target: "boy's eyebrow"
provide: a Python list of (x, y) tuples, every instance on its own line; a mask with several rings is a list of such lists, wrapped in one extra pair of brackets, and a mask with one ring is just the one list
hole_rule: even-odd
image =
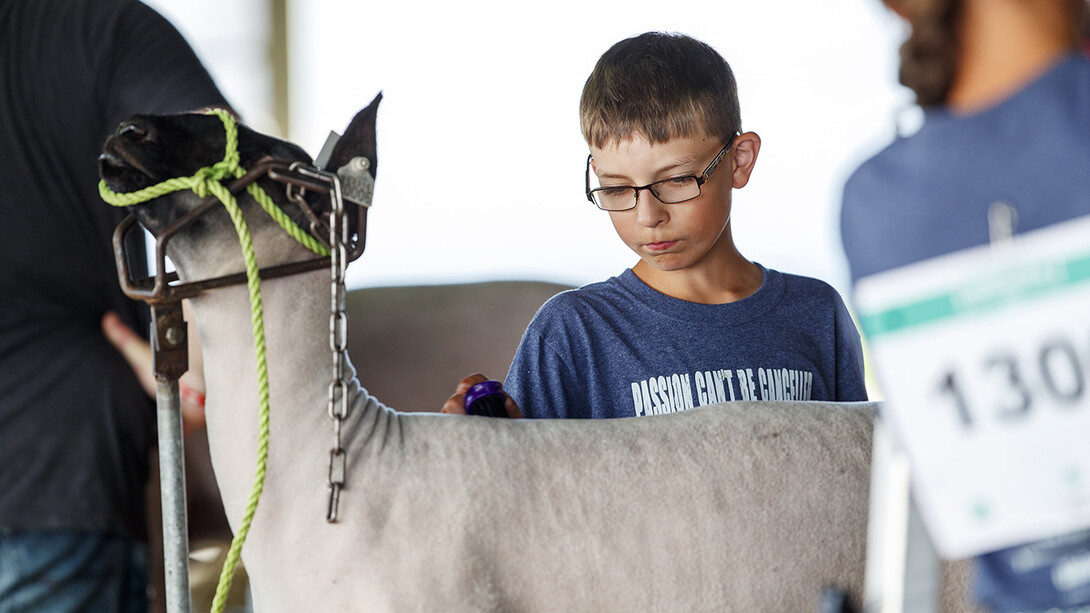
[[(659, 175), (686, 165), (698, 163), (696, 156), (685, 156), (674, 161), (663, 165), (657, 168), (652, 174)], [(611, 179), (618, 179), (633, 180), (626, 175), (608, 172), (604, 173), (597, 173), (599, 167), (595, 166), (595, 172), (600, 179), (610, 178)]]

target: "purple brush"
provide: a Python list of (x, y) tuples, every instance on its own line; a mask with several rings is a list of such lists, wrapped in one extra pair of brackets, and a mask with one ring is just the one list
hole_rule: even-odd
[(467, 415), (475, 415), (491, 417), (509, 417), (505, 408), (505, 395), (503, 391), (501, 382), (493, 380), (488, 380), (471, 386), (464, 396), (464, 405)]

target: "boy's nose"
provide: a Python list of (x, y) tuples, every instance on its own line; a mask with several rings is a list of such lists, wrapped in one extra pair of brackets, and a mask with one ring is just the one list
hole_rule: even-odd
[(646, 227), (653, 227), (658, 225), (668, 219), (668, 214), (665, 208), (666, 206), (652, 194), (650, 190), (641, 190), (637, 195), (636, 211), (638, 223)]

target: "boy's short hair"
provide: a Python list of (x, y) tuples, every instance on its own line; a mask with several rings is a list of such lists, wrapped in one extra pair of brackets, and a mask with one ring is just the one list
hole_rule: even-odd
[(682, 34), (658, 32), (650, 32), (617, 42), (601, 56), (585, 84), (580, 103), (581, 126), (586, 143), (598, 148), (639, 135), (656, 145), (677, 137), (708, 135), (718, 137), (724, 144), (741, 126), (736, 82), (730, 66), (720, 54), (707, 44)]

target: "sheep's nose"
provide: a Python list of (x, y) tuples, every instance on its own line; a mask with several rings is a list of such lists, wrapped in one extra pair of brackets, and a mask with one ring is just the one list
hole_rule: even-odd
[(137, 142), (142, 142), (147, 139), (148, 133), (146, 129), (134, 121), (130, 120), (120, 124), (116, 131), (116, 135), (125, 139)]

